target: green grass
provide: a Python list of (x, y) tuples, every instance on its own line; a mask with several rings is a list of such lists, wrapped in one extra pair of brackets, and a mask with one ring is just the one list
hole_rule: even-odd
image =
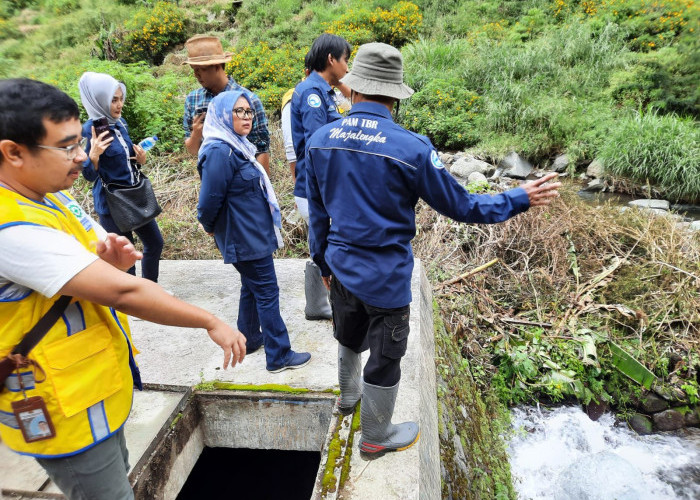
[(683, 120), (673, 115), (661, 115), (651, 112), (633, 116), (619, 121), (602, 147), (600, 153), (606, 170), (618, 176), (633, 179), (640, 183), (649, 183), (660, 186), (672, 200), (700, 200), (700, 130), (695, 122), (688, 119)]

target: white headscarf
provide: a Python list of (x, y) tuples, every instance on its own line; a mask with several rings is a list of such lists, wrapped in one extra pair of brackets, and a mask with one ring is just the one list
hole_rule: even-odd
[(89, 72), (85, 72), (81, 77), (78, 84), (82, 103), (87, 112), (90, 119), (97, 119), (102, 117), (106, 117), (110, 125), (114, 125), (117, 121), (111, 114), (110, 106), (117, 89), (121, 88), (125, 100), (126, 98), (126, 89), (125, 85), (107, 74)]
[(233, 108), (236, 102), (240, 97), (244, 97), (252, 107), (249, 97), (245, 93), (239, 90), (223, 92), (217, 95), (210, 103), (208, 107), (203, 127), (203, 141), (200, 147), (198, 158), (201, 160), (211, 146), (218, 142), (224, 142), (234, 149), (243, 153), (246, 158), (253, 163), (260, 174), (260, 183), (271, 211), (278, 247), (282, 249), (283, 243), (281, 232), (281, 214), (277, 198), (268, 176), (264, 168), (255, 158), (256, 148), (247, 138), (236, 133), (233, 127)]

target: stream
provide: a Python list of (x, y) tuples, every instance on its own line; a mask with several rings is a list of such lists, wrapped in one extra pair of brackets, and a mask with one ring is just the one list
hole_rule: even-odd
[(513, 434), (509, 441), (508, 452), (514, 484), (520, 500), (662, 500), (669, 499), (700, 500), (700, 428), (687, 428), (673, 433), (665, 432), (640, 437), (624, 423), (617, 422), (613, 414), (607, 413), (594, 423), (578, 406), (564, 406), (550, 410), (534, 407), (520, 407), (513, 409), (511, 414)]

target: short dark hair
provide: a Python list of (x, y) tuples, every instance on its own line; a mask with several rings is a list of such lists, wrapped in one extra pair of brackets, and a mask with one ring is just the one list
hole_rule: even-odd
[(34, 149), (45, 136), (47, 132), (42, 121), (47, 119), (55, 123), (60, 123), (72, 118), (79, 119), (80, 113), (77, 103), (64, 92), (55, 87), (39, 81), (24, 78), (0, 80), (0, 140), (10, 140)]
[(328, 54), (332, 55), (336, 59), (340, 59), (344, 56), (349, 57), (352, 51), (352, 46), (343, 38), (337, 35), (324, 33), (317, 38), (313, 42), (310, 50), (305, 59), (305, 63), (311, 70), (320, 71), (325, 70), (328, 63)]

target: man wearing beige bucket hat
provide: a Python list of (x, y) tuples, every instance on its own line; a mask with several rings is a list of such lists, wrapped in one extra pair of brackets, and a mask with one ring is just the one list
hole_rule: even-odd
[[(391, 423), (401, 375), (400, 361), (407, 350), (413, 264), (411, 241), (415, 235), (415, 207), (420, 197), (440, 213), (462, 222), (495, 223), (503, 221), (534, 206), (546, 205), (556, 196), (559, 183), (546, 184), (556, 173), (497, 195), (471, 195), (448, 173), (428, 138), (403, 129), (392, 120), (392, 113), (395, 103), (412, 95), (414, 91), (403, 83), (402, 55), (396, 48), (378, 42), (360, 46), (349, 73), (341, 80), (351, 88), (352, 108), (346, 116), (317, 130), (308, 142), (307, 189), (310, 216), (311, 254), (330, 290), (335, 337), (339, 342), (338, 370), (340, 391), (337, 410), (349, 415), (361, 399), (361, 456), (372, 459), (391, 451), (401, 451), (413, 445), (420, 435), (416, 422)], [(370, 356), (362, 372), (360, 354), (369, 344)]]
[(188, 95), (185, 101), (183, 124), (185, 132), (185, 147), (193, 155), (197, 155), (202, 141), (202, 131), (207, 108), (212, 99), (221, 92), (235, 90), (242, 90), (251, 96), (251, 101), (255, 114), (253, 121), (253, 128), (247, 137), (257, 148), (256, 158), (265, 168), (269, 173), (269, 149), (270, 139), (267, 119), (260, 99), (249, 90), (237, 84), (235, 80), (227, 75), (225, 69), (225, 64), (231, 60), (232, 53), (223, 51), (222, 44), (217, 37), (205, 35), (197, 35), (186, 41), (185, 46), (188, 57), (184, 64), (188, 64), (192, 67), (195, 77), (202, 87), (193, 91)]

